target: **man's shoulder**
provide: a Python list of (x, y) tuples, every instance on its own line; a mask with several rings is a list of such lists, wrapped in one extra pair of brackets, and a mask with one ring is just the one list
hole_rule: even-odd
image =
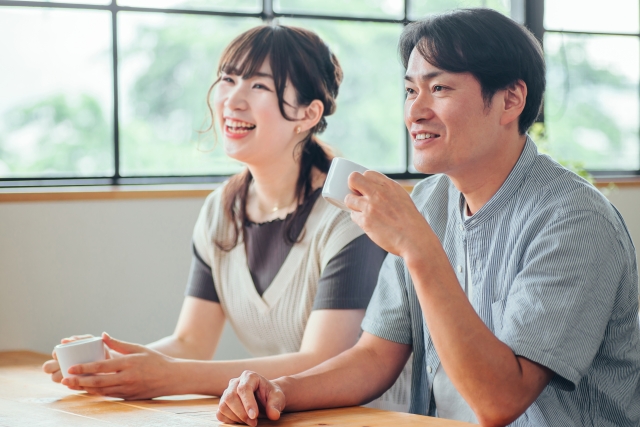
[(606, 197), (591, 183), (556, 162), (547, 155), (539, 155), (533, 165), (529, 174), (520, 192), (520, 196), (528, 207), (540, 216), (557, 217), (563, 217), (580, 213), (589, 214), (595, 221), (602, 224), (602, 221), (609, 223), (617, 232), (628, 236), (628, 231), (622, 216)]
[(598, 212), (606, 216), (613, 213), (612, 205), (600, 191), (588, 181), (558, 163), (547, 155), (538, 155), (536, 160), (533, 164), (521, 191), (521, 197), (531, 197), (539, 202), (538, 208), (547, 207), (564, 211), (579, 210), (590, 210)]

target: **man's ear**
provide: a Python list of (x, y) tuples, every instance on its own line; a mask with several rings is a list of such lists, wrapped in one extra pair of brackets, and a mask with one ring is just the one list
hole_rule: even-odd
[(526, 82), (519, 80), (505, 89), (504, 90), (504, 108), (500, 122), (500, 124), (504, 126), (515, 121), (517, 121), (523, 110), (526, 104), (527, 90)]
[(321, 101), (316, 99), (311, 102), (308, 106), (304, 107), (303, 112), (303, 116), (298, 122), (302, 132), (306, 131), (314, 127), (321, 119), (323, 117), (324, 107), (323, 103)]

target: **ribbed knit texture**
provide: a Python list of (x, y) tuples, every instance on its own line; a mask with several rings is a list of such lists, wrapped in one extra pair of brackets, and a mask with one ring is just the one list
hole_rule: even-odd
[[(210, 195), (205, 202), (195, 227), (193, 239), (196, 250), (207, 264), (211, 266), (216, 292), (226, 316), (238, 337), (247, 350), (255, 357), (268, 356), (299, 351), (307, 321), (311, 313), (321, 275), (328, 262), (347, 244), (363, 234), (362, 230), (351, 220), (349, 214), (331, 205), (321, 198), (317, 200), (307, 220), (301, 241), (293, 246), (283, 264), (270, 285), (261, 296), (257, 292), (248, 269), (245, 245), (241, 242), (229, 252), (221, 251), (213, 242), (228, 239), (232, 228), (221, 207), (222, 188)], [(401, 375), (401, 380), (381, 398), (378, 407), (389, 409), (408, 409), (408, 386), (410, 379), (410, 370)]]

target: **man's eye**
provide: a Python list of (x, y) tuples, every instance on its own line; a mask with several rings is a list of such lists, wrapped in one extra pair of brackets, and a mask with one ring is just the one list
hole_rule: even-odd
[(412, 94), (416, 93), (414, 92), (416, 91), (411, 88), (405, 88), (405, 90), (407, 95)]
[(445, 89), (444, 88), (444, 87), (440, 85), (436, 85), (433, 87), (433, 91), (435, 92), (439, 92)]

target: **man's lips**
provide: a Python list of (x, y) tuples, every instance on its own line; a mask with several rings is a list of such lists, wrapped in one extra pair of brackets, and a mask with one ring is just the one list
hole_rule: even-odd
[(420, 145), (428, 143), (433, 141), (440, 137), (441, 135), (433, 132), (421, 131), (412, 131), (411, 134), (413, 141), (414, 145)]

